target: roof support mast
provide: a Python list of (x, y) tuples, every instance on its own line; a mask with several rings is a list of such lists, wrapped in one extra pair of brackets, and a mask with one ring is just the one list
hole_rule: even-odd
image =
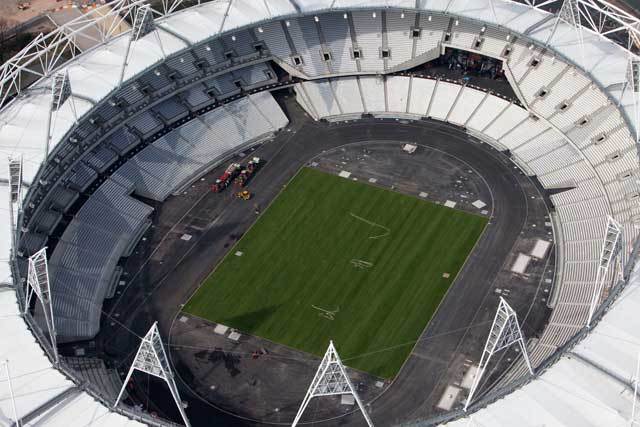
[(11, 240), (12, 250), (15, 254), (17, 247), (17, 219), (19, 218), (22, 207), (22, 181), (23, 175), (22, 173), (23, 159), (21, 154), (18, 158), (9, 158), (8, 161), (10, 193), (10, 204), (9, 208), (11, 227)]
[(624, 90), (629, 90), (631, 91), (634, 103), (634, 115), (633, 119), (635, 127), (635, 131), (634, 138), (637, 144), (640, 140), (640, 67), (640, 59), (631, 53), (630, 53), (628, 58), (627, 73), (627, 84)]
[(55, 363), (58, 364), (59, 358), (57, 348), (57, 336), (53, 314), (49, 276), (46, 254), (46, 246), (34, 254), (29, 258), (27, 284), (26, 300), (23, 309), (23, 314), (27, 313), (29, 309), (31, 301), (34, 295), (37, 297), (41, 304), (45, 321), (48, 331)]
[[(589, 314), (586, 327), (590, 327), (595, 313), (600, 304), (602, 293), (611, 263), (615, 259), (620, 260), (620, 254), (622, 229), (619, 223), (609, 216), (607, 222), (605, 233), (602, 245), (598, 268), (593, 292), (589, 310)], [(622, 272), (622, 267), (619, 271)]]
[(516, 312), (509, 305), (504, 298), (500, 297), (499, 305), (488, 337), (481, 358), (480, 362), (467, 398), (464, 408), (465, 412), (471, 403), (492, 356), (503, 349), (515, 344), (519, 345), (523, 356), (529, 371), (533, 376), (534, 373), (530, 363), (524, 337), (518, 322)]
[(45, 160), (50, 152), (50, 145), (53, 135), (59, 110), (68, 99), (76, 124), (78, 121), (77, 110), (73, 99), (68, 72), (65, 68), (64, 70), (59, 71), (53, 76), (51, 90), (52, 97), (47, 122), (47, 139), (45, 147)]
[(190, 423), (187, 417), (168, 361), (157, 325), (155, 321), (142, 340), (142, 341), (120, 391), (114, 405), (115, 408), (120, 401), (127, 385), (134, 371), (137, 370), (164, 380), (168, 386), (186, 427), (190, 427)]

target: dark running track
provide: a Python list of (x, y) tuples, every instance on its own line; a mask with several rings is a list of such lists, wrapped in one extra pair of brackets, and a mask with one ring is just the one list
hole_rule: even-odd
[[(280, 133), (276, 139), (260, 148), (259, 153), (269, 160), (250, 185), (257, 196), (250, 204), (234, 199), (230, 191), (222, 196), (208, 192), (208, 182), (198, 182), (186, 193), (157, 206), (154, 227), (127, 263), (127, 285), (104, 307), (103, 326), (97, 341), (100, 350), (119, 365), (122, 373), (128, 366), (140, 339), (154, 319), (158, 321), (161, 332), (167, 342), (181, 307), (230, 247), (255, 220), (254, 203), (266, 207), (298, 169), (319, 153), (341, 145), (369, 141), (408, 141), (441, 150), (469, 164), (484, 178), (493, 195), (493, 215), (486, 230), (393, 384), (371, 404), (371, 415), (376, 425), (386, 426), (435, 415), (434, 408), (446, 385), (452, 382), (470, 353), (477, 363), (498, 300), (494, 293), (496, 278), (518, 238), (532, 217), (544, 224), (545, 209), (531, 203), (527, 194), (537, 193), (535, 186), (502, 154), (470, 137), (458, 128), (435, 122), (403, 122), (367, 119), (362, 121), (339, 124), (314, 123), (303, 115), (291, 102), (286, 102), (291, 122), (290, 129)], [(189, 403), (187, 413), (193, 426), (225, 425), (260, 425), (221, 412), (191, 393), (180, 381), (188, 380), (177, 375), (182, 398)], [(153, 383), (147, 394), (150, 409), (177, 421), (179, 417), (162, 385)], [(364, 425), (360, 415), (354, 413), (320, 425)], [(180, 351), (171, 349), (173, 367), (181, 372)], [(518, 312), (525, 312), (533, 303), (533, 297), (515, 307)], [(179, 240), (183, 231), (194, 235), (190, 241)]]

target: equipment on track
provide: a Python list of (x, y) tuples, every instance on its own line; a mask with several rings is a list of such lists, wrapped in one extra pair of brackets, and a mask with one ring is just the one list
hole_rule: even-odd
[(237, 193), (236, 196), (237, 197), (241, 199), (246, 201), (251, 199), (252, 195), (248, 190), (244, 190)]
[(245, 187), (250, 179), (257, 169), (261, 164), (261, 159), (258, 157), (253, 157), (241, 171), (235, 179), (235, 185), (240, 188)]
[(232, 163), (226, 168), (224, 172), (215, 182), (211, 187), (212, 191), (217, 193), (223, 191), (233, 180), (237, 175), (241, 167), (239, 163)]

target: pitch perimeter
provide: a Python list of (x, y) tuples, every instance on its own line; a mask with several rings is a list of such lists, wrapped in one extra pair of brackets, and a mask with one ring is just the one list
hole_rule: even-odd
[(389, 379), (395, 376), (442, 299), (486, 225), (487, 218), (459, 211), (383, 189), (304, 167), (207, 279), (183, 309), (188, 313), (320, 356), (324, 353), (329, 339), (333, 339), (346, 365)]

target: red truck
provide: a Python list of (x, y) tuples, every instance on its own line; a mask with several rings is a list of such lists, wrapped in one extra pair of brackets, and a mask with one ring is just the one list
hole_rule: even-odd
[(233, 180), (237, 175), (241, 167), (239, 163), (233, 163), (227, 167), (222, 175), (217, 179), (216, 179), (215, 183), (211, 185), (211, 190), (217, 193), (223, 191)]

